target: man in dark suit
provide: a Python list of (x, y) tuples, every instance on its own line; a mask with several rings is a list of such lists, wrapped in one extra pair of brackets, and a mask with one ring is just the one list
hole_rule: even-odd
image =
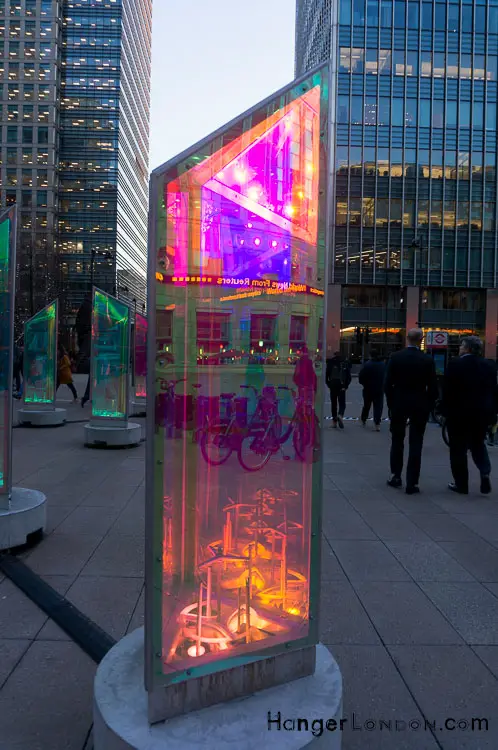
[(406, 477), (406, 494), (415, 494), (419, 492), (418, 484), (419, 480), (424, 433), (430, 412), (438, 396), (437, 378), (433, 359), (419, 350), (424, 335), (421, 329), (416, 328), (409, 331), (407, 337), (408, 345), (404, 350), (394, 353), (389, 360), (386, 373), (385, 386), (386, 401), (391, 414), (391, 447), (390, 460), (392, 476), (388, 481), (389, 486), (397, 488), (402, 487), (402, 479), (404, 444), (407, 423), (409, 419), (409, 453)]
[(449, 489), (460, 494), (468, 494), (468, 474), (467, 451), (470, 450), (473, 460), (481, 475), (480, 491), (488, 495), (491, 491), (490, 475), (491, 467), (485, 441), (488, 428), (496, 422), (497, 373), (495, 364), (482, 358), (482, 343), (477, 336), (469, 336), (462, 339), (459, 357), (451, 360), (448, 365), (443, 382), (443, 413), (446, 417), (450, 447), (450, 461), (454, 482), (448, 485)]

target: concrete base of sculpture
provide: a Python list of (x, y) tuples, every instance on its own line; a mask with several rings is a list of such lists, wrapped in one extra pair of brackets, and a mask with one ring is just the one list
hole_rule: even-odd
[(85, 439), (85, 445), (91, 447), (102, 447), (113, 448), (130, 447), (140, 444), (142, 432), (140, 424), (130, 422), (125, 426), (116, 427), (104, 425), (92, 425), (91, 423), (84, 425)]
[(137, 417), (146, 417), (146, 403), (145, 399), (136, 399), (131, 401), (130, 410), (130, 415)]
[(62, 408), (56, 408), (52, 410), (33, 409), (27, 408), (22, 408), (17, 412), (19, 423), (23, 425), (40, 427), (59, 426), (65, 424), (67, 415), (66, 409)]
[(12, 495), (8, 509), (0, 509), (0, 550), (12, 549), (27, 543), (32, 534), (43, 532), (46, 526), (46, 496), (38, 490), (15, 487), (12, 491)]
[(274, 750), (341, 750), (340, 720), (342, 716), (342, 680), (338, 665), (326, 647), (320, 644), (316, 651), (316, 669), (313, 675), (258, 692), (244, 698), (234, 700), (180, 716), (159, 724), (150, 725), (148, 719), (148, 696), (144, 687), (144, 632), (142, 628), (121, 639), (108, 653), (98, 667), (94, 687), (94, 750), (190, 750), (201, 747), (205, 750), (247, 750), (270, 747)]

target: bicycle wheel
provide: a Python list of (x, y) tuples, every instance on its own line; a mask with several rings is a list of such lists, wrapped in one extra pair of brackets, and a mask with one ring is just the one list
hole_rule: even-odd
[(219, 466), (225, 463), (228, 459), (233, 451), (232, 442), (232, 438), (228, 423), (216, 422), (211, 425), (203, 432), (201, 440), (201, 451), (206, 462), (212, 466)]
[(262, 428), (252, 430), (241, 440), (238, 449), (238, 458), (241, 465), (246, 471), (253, 472), (261, 470), (268, 462), (270, 458), (279, 448), (279, 439), (282, 429), (280, 417), (277, 415), (273, 419), (268, 428), (260, 427)]
[(317, 461), (320, 455), (321, 441), (321, 435), (320, 424), (318, 418), (315, 413), (314, 417), (306, 416), (295, 428), (293, 438), (293, 442), (296, 454), (301, 461), (307, 463), (311, 463)]

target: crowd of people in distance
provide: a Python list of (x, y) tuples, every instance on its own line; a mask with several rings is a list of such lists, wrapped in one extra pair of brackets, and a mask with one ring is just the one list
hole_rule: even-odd
[[(386, 484), (393, 488), (401, 488), (403, 484), (404, 443), (407, 427), (409, 431), (409, 447), (406, 471), (406, 494), (418, 494), (423, 443), (427, 423), (437, 401), (447, 427), (450, 451), (450, 465), (454, 481), (448, 484), (449, 490), (461, 494), (469, 494), (469, 479), (467, 455), (469, 451), (480, 474), (480, 490), (484, 495), (491, 492), (491, 466), (486, 444), (486, 437), (489, 431), (495, 432), (498, 419), (498, 392), (496, 363), (483, 357), (483, 344), (477, 336), (467, 336), (462, 339), (458, 356), (449, 361), (442, 382), (441, 393), (433, 358), (421, 350), (423, 331), (415, 327), (408, 332), (406, 348), (392, 354), (387, 363), (374, 351), (359, 372), (358, 379), (363, 389), (363, 405), (359, 423), (365, 428), (372, 406), (375, 431), (380, 431), (385, 398), (389, 413), (391, 437), (390, 463), (391, 475)], [(326, 363), (326, 381), (330, 394), (333, 428), (343, 429), (347, 390), (351, 382), (351, 367), (346, 359), (337, 351)]]
[[(73, 380), (73, 374), (75, 367), (75, 357), (70, 355), (62, 344), (58, 342), (57, 361), (56, 386), (56, 393), (61, 385), (67, 385), (73, 396), (74, 402), (78, 402), (78, 395)], [(13, 396), (17, 399), (21, 399), (23, 395), (24, 383), (24, 347), (17, 345), (14, 347), (13, 370)]]

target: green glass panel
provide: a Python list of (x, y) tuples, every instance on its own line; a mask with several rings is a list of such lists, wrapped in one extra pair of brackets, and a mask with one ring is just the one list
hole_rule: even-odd
[[(11, 430), (12, 396), (13, 340), (13, 268), (15, 261), (15, 209), (11, 209), (0, 216), (0, 494), (9, 499), (11, 488)], [(0, 501), (0, 507), (5, 504)]]
[(57, 301), (54, 301), (26, 322), (24, 330), (24, 354), (23, 358), (24, 396), (24, 403), (28, 405), (49, 405), (55, 402), (57, 370)]
[(92, 410), (92, 418), (100, 418), (125, 420), (127, 416), (128, 379), (130, 355), (130, 314), (128, 306), (111, 296), (95, 288), (93, 297), (92, 320), (91, 388)]
[(317, 641), (318, 547), (321, 502), (323, 373), (320, 321), (324, 318), (328, 153), (328, 66), (324, 66), (283, 90), (152, 174), (151, 187), (153, 233), (149, 250), (149, 277), (155, 280), (150, 291), (149, 314), (154, 316), (155, 372), (149, 374), (149, 398), (154, 398), (153, 422), (149, 425), (150, 455), (148, 501), (155, 503), (149, 532), (154, 543), (148, 570), (154, 570), (149, 611), (148, 687), (198, 677)]

